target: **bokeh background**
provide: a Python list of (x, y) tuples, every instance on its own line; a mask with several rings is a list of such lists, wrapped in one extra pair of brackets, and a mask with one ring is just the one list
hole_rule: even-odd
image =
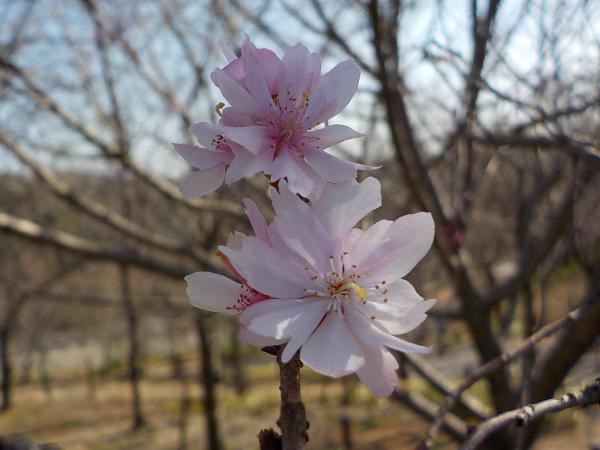
[[(335, 152), (360, 162), (383, 166), (372, 174), (382, 180), (384, 205), (362, 224), (421, 210), (433, 212), (437, 236), (433, 249), (408, 278), (424, 297), (439, 299), (428, 320), (406, 338), (436, 348), (426, 359), (400, 355), (402, 384), (390, 399), (375, 399), (353, 376), (335, 381), (303, 369), (303, 394), (308, 411), (311, 449), (414, 449), (447, 393), (484, 362), (497, 357), (546, 325), (581, 306), (586, 312), (511, 364), (471, 387), (435, 441), (435, 448), (456, 448), (471, 425), (490, 415), (562, 393), (600, 374), (600, 210), (599, 206), (600, 2), (593, 0), (379, 0), (109, 0), (1, 0), (0, 5), (0, 336), (1, 394), (0, 435), (21, 433), (39, 442), (54, 442), (64, 449), (253, 449), (259, 429), (275, 426), (279, 402), (277, 368), (272, 356), (238, 342), (236, 320), (192, 310), (186, 301), (184, 275), (200, 269), (226, 270), (214, 252), (233, 230), (249, 231), (240, 200), (249, 196), (269, 215), (265, 178), (259, 176), (239, 182), (199, 201), (184, 200), (176, 186), (188, 169), (169, 144), (193, 140), (187, 130), (193, 122), (217, 120), (214, 108), (222, 100), (210, 80), (210, 71), (225, 64), (220, 43), (239, 49), (246, 33), (260, 47), (272, 48), (279, 54), (298, 41), (322, 55), (324, 71), (350, 57), (363, 69), (358, 93), (338, 119), (368, 136), (335, 148)], [(565, 411), (536, 426), (514, 429), (486, 444), (489, 448), (582, 449), (600, 445), (600, 420), (596, 409)]]

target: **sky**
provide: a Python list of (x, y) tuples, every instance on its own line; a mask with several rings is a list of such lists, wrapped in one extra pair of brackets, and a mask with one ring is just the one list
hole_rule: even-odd
[[(509, 38), (493, 41), (496, 47), (507, 46), (501, 53), (505, 61), (493, 57), (489, 64), (496, 65), (492, 82), (497, 90), (527, 102), (532, 95), (531, 86), (514, 82), (521, 77), (533, 86), (557, 73), (564, 79), (573, 80), (572, 96), (585, 95), (598, 86), (580, 79), (599, 68), (600, 2), (589, 2), (574, 15), (569, 14), (575, 1), (562, 3), (558, 0), (505, 0), (501, 5), (496, 24), (497, 36)], [(419, 137), (427, 147), (435, 149), (439, 138), (451, 129), (459, 105), (456, 97), (461, 94), (471, 50), (469, 8), (470, 2), (423, 0), (410, 3), (403, 18), (399, 40), (404, 77), (411, 93), (408, 97), (413, 120), (419, 131)], [(98, 79), (99, 63), (93, 52), (93, 27), (83, 12), (57, 0), (43, 0), (43, 8), (37, 4), (25, 30), (26, 46), (18, 57), (19, 63), (31, 69), (41, 84), (49, 87), (58, 102), (102, 136), (111, 132), (99, 126), (89, 102), (88, 93), (97, 91), (100, 104), (106, 109), (109, 100)], [(117, 50), (110, 57), (119, 73), (117, 89), (132, 139), (134, 156), (141, 164), (162, 175), (177, 177), (188, 169), (167, 144), (184, 141), (185, 136), (176, 117), (165, 113), (158, 99)], [(2, 98), (0, 105), (0, 127), (25, 138), (42, 160), (61, 168), (104, 170), (93, 157), (95, 150), (71, 133), (67, 133), (58, 121), (35, 113), (22, 99)], [(114, 23), (135, 13), (144, 23), (125, 29), (126, 37), (138, 48), (150, 48), (162, 68), (159, 75), (176, 87), (181, 99), (190, 90), (192, 81), (190, 69), (182, 59), (182, 49), (148, 2), (140, 2), (129, 11), (110, 11)], [(293, 19), (280, 2), (269, 2), (272, 6), (261, 16), (287, 44), (301, 42), (323, 55), (323, 69), (327, 70), (346, 57), (335, 45), (323, 41), (310, 27), (321, 27), (315, 11), (305, 1), (296, 0), (288, 2), (305, 15), (310, 28)], [(225, 65), (225, 60), (217, 48), (224, 34), (202, 2), (192, 2), (183, 10), (181, 26), (190, 42), (209, 42), (196, 52), (209, 73), (212, 67)], [(364, 15), (334, 2), (323, 2), (328, 16), (333, 17), (340, 34), (351, 37), (349, 43), (368, 63), (375, 64), (369, 43), (370, 31), (364, 24)], [(358, 93), (348, 108), (349, 114), (339, 119), (360, 130), (368, 125), (359, 116), (368, 115), (372, 108), (372, 92), (377, 89), (377, 82), (363, 73)], [(488, 124), (516, 118), (515, 110), (484, 93), (481, 97), (482, 119)], [(26, 1), (17, 0), (13, 2), (0, 2), (0, 42), (5, 44)], [(277, 46), (252, 23), (231, 13), (228, 17), (240, 32), (238, 46), (245, 31), (258, 46), (272, 47), (281, 55), (284, 49)], [(213, 87), (190, 108), (195, 121), (215, 120), (213, 106), (220, 100), (218, 91)], [(377, 136), (366, 157), (372, 161), (388, 156), (386, 127), (380, 123), (373, 132)], [(77, 79), (74, 63), (91, 74), (89, 90), (70, 87)], [(21, 166), (0, 148), (0, 170), (17, 171)], [(542, 35), (556, 29), (556, 48), (542, 45)], [(64, 39), (67, 33), (76, 43), (78, 59), (74, 59)], [(76, 159), (60, 157), (60, 148), (67, 148), (80, 156)], [(344, 147), (358, 156), (362, 146), (357, 142)], [(264, 2), (248, 1), (243, 4), (258, 12)], [(438, 59), (433, 63), (423, 58), (424, 47)], [(151, 64), (149, 53), (142, 51), (143, 64)], [(461, 57), (456, 62), (448, 58), (448, 50)], [(40, 150), (49, 145), (58, 151), (51, 154)], [(552, 64), (554, 52), (560, 56), (558, 65)], [(478, 3), (481, 10), (487, 6), (484, 1)]]

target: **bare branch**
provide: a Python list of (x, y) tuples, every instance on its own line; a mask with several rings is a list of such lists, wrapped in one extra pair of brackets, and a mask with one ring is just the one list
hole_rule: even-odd
[(444, 403), (435, 415), (435, 419), (419, 446), (422, 450), (431, 448), (434, 437), (438, 433), (442, 423), (443, 418), (456, 404), (463, 393), (476, 382), (496, 371), (500, 368), (510, 363), (522, 354), (533, 348), (537, 343), (561, 329), (568, 324), (576, 322), (578, 318), (585, 314), (585, 310), (577, 309), (566, 316), (545, 326), (525, 340), (514, 349), (504, 353), (499, 357), (483, 365), (473, 373), (466, 379), (460, 385)]
[(600, 404), (600, 377), (588, 384), (577, 393), (570, 392), (557, 399), (551, 399), (536, 403), (527, 405), (521, 408), (503, 413), (480, 424), (476, 427), (474, 433), (461, 445), (460, 450), (475, 450), (487, 437), (496, 432), (513, 424), (519, 426), (523, 426), (544, 416), (553, 413), (576, 407), (587, 407), (596, 404)]

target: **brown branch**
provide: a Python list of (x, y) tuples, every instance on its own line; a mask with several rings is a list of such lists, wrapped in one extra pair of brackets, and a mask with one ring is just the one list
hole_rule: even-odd
[[(198, 269), (197, 267), (189, 266), (159, 258), (146, 252), (130, 247), (119, 245), (110, 245), (78, 237), (71, 234), (46, 228), (32, 221), (16, 217), (0, 211), (0, 231), (22, 237), (31, 241), (45, 244), (93, 259), (130, 264), (137, 267), (161, 273), (172, 278), (180, 279)], [(206, 263), (205, 269), (222, 274), (226, 273), (222, 268), (212, 263)]]
[(537, 343), (561, 329), (568, 324), (576, 322), (586, 312), (581, 309), (577, 309), (564, 317), (543, 327), (520, 344), (515, 349), (505, 352), (499, 357), (483, 365), (462, 382), (459, 386), (437, 411), (434, 422), (433, 422), (418, 448), (423, 450), (431, 448), (432, 443), (441, 426), (443, 418), (456, 404), (463, 393), (476, 382), (489, 375), (513, 361), (522, 354), (533, 348)]
[[(407, 406), (412, 410), (427, 420), (433, 420), (435, 416), (437, 405), (422, 395), (414, 391), (410, 391), (401, 387), (397, 387), (392, 394), (391, 399), (399, 402)], [(446, 415), (443, 419), (441, 426), (455, 441), (462, 441), (467, 436), (468, 430), (467, 424), (458, 417), (451, 413)]]
[(490, 134), (486, 135), (469, 135), (469, 140), (487, 145), (528, 148), (527, 147), (544, 150), (551, 150), (553, 149), (573, 154), (585, 161), (592, 163), (596, 165), (600, 165), (600, 152), (596, 149), (590, 149), (578, 144), (563, 136), (546, 137), (542, 136), (530, 136), (515, 134), (506, 135), (496, 134)]
[(280, 370), (280, 382), (281, 400), (280, 415), (277, 423), (281, 430), (282, 450), (299, 450), (303, 449), (309, 440), (307, 432), (309, 424), (306, 418), (306, 410), (301, 398), (300, 369), (302, 365), (298, 352), (288, 363), (282, 363), (279, 355), (277, 360)]
[(557, 412), (576, 407), (587, 407), (596, 404), (600, 404), (600, 377), (588, 384), (577, 393), (570, 392), (557, 399), (551, 399), (532, 404), (510, 411), (503, 413), (480, 424), (476, 427), (474, 433), (461, 445), (460, 450), (475, 450), (487, 437), (496, 432), (513, 424), (521, 427), (546, 415)]
[(164, 251), (192, 257), (199, 261), (205, 262), (209, 257), (207, 253), (193, 247), (191, 243), (178, 241), (164, 236), (156, 232), (148, 230), (102, 204), (84, 195), (78, 193), (75, 189), (65, 182), (53, 171), (48, 167), (37, 162), (27, 150), (4, 132), (0, 131), (0, 142), (23, 163), (28, 166), (49, 189), (56, 196), (101, 223), (131, 238), (140, 243), (149, 245)]
[(195, 211), (216, 212), (227, 214), (238, 219), (244, 218), (242, 208), (236, 204), (225, 200), (199, 199), (192, 200), (184, 197), (179, 191), (178, 187), (172, 183), (145, 170), (128, 155), (124, 154), (118, 146), (106, 142), (57, 104), (47, 92), (35, 83), (29, 75), (11, 62), (6, 60), (0, 54), (0, 69), (8, 72), (20, 78), (27, 86), (26, 95), (42, 109), (51, 112), (63, 122), (67, 127), (75, 132), (88, 142), (98, 148), (107, 159), (116, 160), (125, 168), (150, 187), (169, 199), (177, 202)]
[[(403, 354), (403, 359), (413, 368), (416, 373), (424, 379), (439, 392), (446, 396), (452, 395), (456, 387), (452, 381), (425, 359), (415, 354)], [(493, 414), (489, 408), (474, 397), (468, 396), (463, 393), (458, 403), (467, 410), (467, 412), (481, 420), (485, 420)]]

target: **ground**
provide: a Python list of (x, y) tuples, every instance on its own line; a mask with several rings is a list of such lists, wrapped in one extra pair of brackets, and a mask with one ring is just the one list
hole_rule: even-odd
[[(154, 360), (142, 384), (143, 405), (149, 426), (132, 433), (128, 384), (123, 380), (98, 380), (93, 397), (88, 383), (78, 379), (55, 381), (51, 400), (37, 384), (18, 386), (15, 391), (15, 406), (13, 410), (0, 416), (0, 434), (25, 433), (40, 442), (56, 442), (65, 450), (97, 450), (176, 449), (181, 438), (178, 429), (180, 406), (181, 384), (168, 376), (167, 363)], [(375, 450), (412, 449), (426, 428), (426, 423), (403, 406), (388, 400), (375, 399), (359, 384), (354, 384), (352, 407), (345, 409), (341, 405), (342, 382), (325, 380), (307, 371), (304, 375), (303, 393), (307, 406), (310, 423), (310, 449), (342, 449), (340, 419), (345, 415), (350, 417), (352, 425), (352, 439), (355, 449)], [(252, 388), (245, 396), (237, 396), (231, 388), (222, 383), (219, 393), (221, 431), (228, 449), (257, 449), (256, 434), (260, 428), (274, 426), (278, 411), (278, 394), (275, 365), (267, 362), (249, 367)], [(538, 443), (536, 449), (587, 449), (588, 419), (584, 412), (564, 412), (553, 426), (553, 431)], [(187, 437), (189, 449), (205, 449), (203, 433), (204, 426), (200, 402), (194, 401), (189, 419)], [(194, 399), (199, 398), (199, 391), (194, 384), (190, 393)], [(446, 448), (454, 448), (448, 439)]]

